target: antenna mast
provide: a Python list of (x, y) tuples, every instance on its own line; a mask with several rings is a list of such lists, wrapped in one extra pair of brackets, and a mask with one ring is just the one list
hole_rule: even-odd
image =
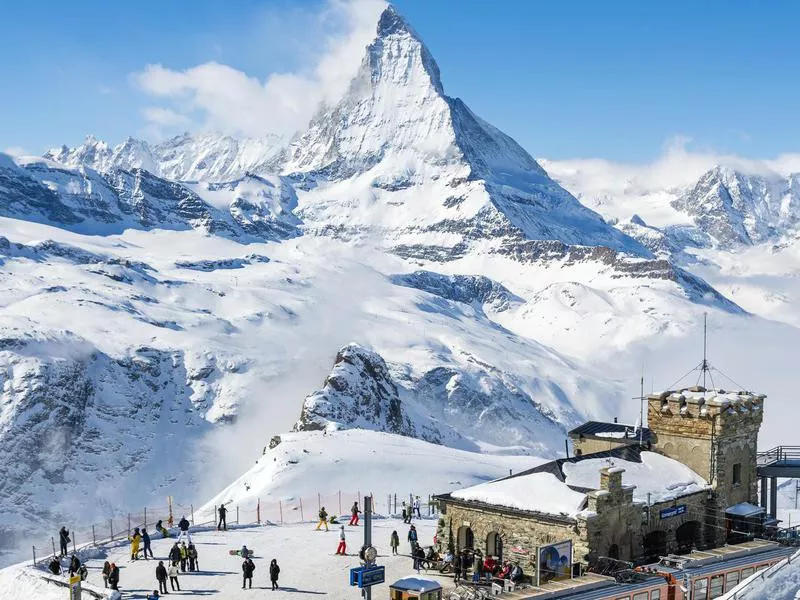
[(639, 433), (639, 437), (640, 447), (643, 443), (643, 435), (644, 423), (643, 421), (644, 407), (644, 362), (642, 372), (640, 383), (640, 410)]
[(701, 365), (703, 382), (703, 389), (706, 390), (706, 375), (709, 369), (707, 358), (707, 313), (704, 313), (704, 323), (703, 346), (703, 360)]

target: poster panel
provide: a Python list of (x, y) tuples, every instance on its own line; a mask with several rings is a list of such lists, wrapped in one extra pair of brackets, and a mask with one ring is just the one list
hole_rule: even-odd
[(537, 548), (537, 553), (536, 574), (537, 586), (552, 581), (560, 581), (572, 578), (572, 541), (568, 540)]

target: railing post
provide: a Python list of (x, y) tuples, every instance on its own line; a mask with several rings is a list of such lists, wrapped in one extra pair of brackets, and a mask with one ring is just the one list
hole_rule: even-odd
[(36, 550), (35, 546), (32, 546), (33, 556), (33, 567), (37, 566), (36, 565)]
[(143, 513), (144, 515), (144, 521), (143, 526), (146, 530), (147, 524), (147, 509), (145, 505)]
[(191, 523), (194, 527), (194, 517), (193, 504), (190, 504), (191, 516)]
[(132, 514), (128, 513), (128, 535), (130, 535), (132, 529), (131, 526), (131, 515)]
[(72, 536), (73, 550), (73, 555), (76, 551), (76, 536), (74, 531), (71, 531)]
[(113, 523), (113, 518), (109, 520), (110, 530), (110, 538), (112, 542), (114, 540)]
[(261, 525), (260, 508), (260, 497), (257, 501), (257, 524)]
[(237, 503), (236, 510), (236, 524), (239, 525), (239, 506)]
[(96, 539), (95, 526), (96, 525), (92, 524), (92, 531), (93, 545), (96, 546), (97, 544)]
[(282, 525), (284, 523), (283, 518), (282, 505), (282, 501), (279, 500), (279, 505), (280, 521)]
[(304, 522), (303, 508), (302, 501), (302, 497), (299, 498), (299, 502), (301, 517), (301, 522)]
[(53, 552), (54, 557), (56, 555), (56, 551), (55, 546), (54, 539), (55, 538), (51, 537), (51, 541)]

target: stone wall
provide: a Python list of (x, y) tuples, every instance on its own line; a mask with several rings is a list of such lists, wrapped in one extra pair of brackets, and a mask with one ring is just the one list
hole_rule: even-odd
[(580, 436), (571, 436), (571, 440), (573, 445), (573, 451), (576, 456), (608, 451), (621, 446), (625, 446), (636, 442), (628, 438), (607, 438), (588, 435), (582, 435)]

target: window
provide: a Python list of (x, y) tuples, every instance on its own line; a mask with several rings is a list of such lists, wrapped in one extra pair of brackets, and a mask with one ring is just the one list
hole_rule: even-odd
[(726, 574), (725, 587), (725, 592), (731, 591), (739, 582), (739, 571), (734, 571)]
[(707, 597), (708, 581), (707, 577), (702, 579), (699, 579), (694, 582), (694, 591), (692, 597), (693, 600), (706, 600)]
[(630, 600), (630, 596), (626, 596), (622, 597), (619, 597), (614, 600)]
[(719, 597), (723, 595), (724, 575), (722, 574), (711, 577), (710, 586), (710, 590), (709, 598), (714, 599)]
[(753, 575), (754, 571), (753, 567), (750, 567), (742, 569), (741, 574), (742, 580), (743, 580)]
[(741, 463), (735, 463), (733, 466), (733, 484), (735, 485), (741, 483), (741, 467), (742, 467)]
[(648, 595), (647, 591), (642, 593), (634, 594), (633, 599), (634, 600), (648, 600)]
[(660, 591), (661, 590), (655, 590), (651, 592), (650, 600), (661, 600)]

